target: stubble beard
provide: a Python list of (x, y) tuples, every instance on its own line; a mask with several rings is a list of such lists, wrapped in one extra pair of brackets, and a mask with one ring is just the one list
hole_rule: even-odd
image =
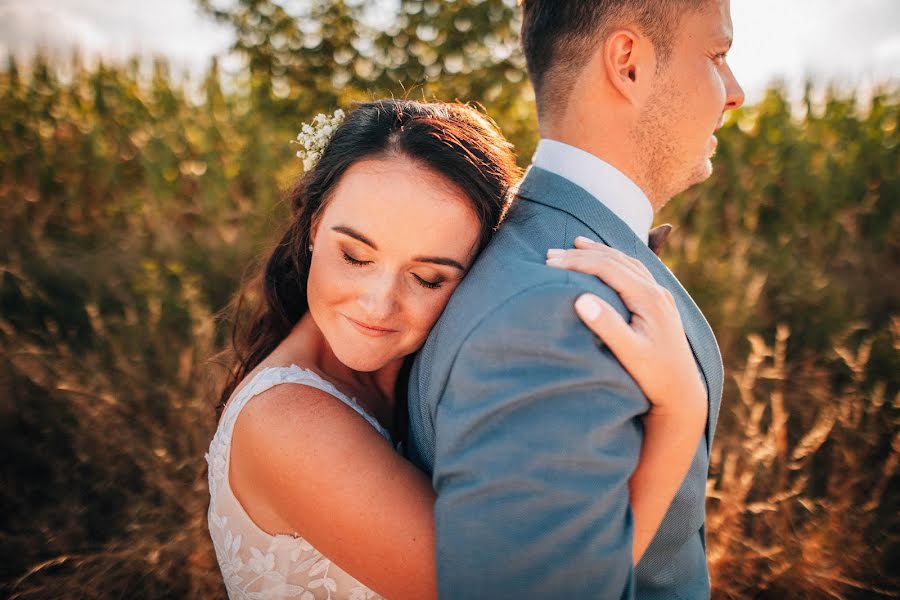
[(647, 102), (647, 108), (640, 116), (632, 132), (633, 143), (638, 150), (640, 179), (639, 185), (648, 196), (655, 211), (667, 204), (672, 197), (709, 178), (712, 172), (712, 165), (710, 157), (704, 157), (695, 164), (690, 167), (684, 163), (683, 151), (676, 132), (670, 127), (685, 100), (673, 85), (667, 83), (658, 87)]

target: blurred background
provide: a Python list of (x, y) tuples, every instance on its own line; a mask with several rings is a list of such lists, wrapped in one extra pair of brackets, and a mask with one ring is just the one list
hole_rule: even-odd
[[(289, 142), (312, 115), (380, 96), (479, 101), (515, 144), (525, 167), (537, 141), (533, 99), (517, 44), (518, 15), (513, 0), (282, 0), (174, 0), (103, 2), (96, 0), (0, 0), (0, 245), (0, 596), (15, 598), (218, 598), (224, 593), (206, 530), (205, 452), (214, 427), (214, 393), (223, 373), (210, 360), (227, 342), (227, 325), (218, 317), (251, 262), (271, 245), (286, 213), (280, 197), (302, 169)], [(713, 179), (677, 197), (656, 220), (677, 224), (663, 257), (692, 293), (716, 332), (728, 373), (708, 486), (709, 558), (715, 598), (871, 598), (900, 596), (900, 512), (898, 486), (900, 395), (900, 4), (894, 0), (733, 0), (736, 41), (730, 61), (749, 98), (746, 106), (730, 115), (722, 131)]]

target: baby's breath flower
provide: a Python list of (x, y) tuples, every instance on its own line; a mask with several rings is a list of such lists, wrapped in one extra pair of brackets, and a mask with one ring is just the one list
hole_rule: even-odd
[(308, 171), (312, 169), (321, 156), (331, 137), (343, 120), (345, 115), (343, 110), (337, 109), (330, 117), (319, 113), (313, 120), (312, 124), (303, 124), (295, 140), (290, 141), (302, 147), (296, 154), (303, 162), (304, 170)]

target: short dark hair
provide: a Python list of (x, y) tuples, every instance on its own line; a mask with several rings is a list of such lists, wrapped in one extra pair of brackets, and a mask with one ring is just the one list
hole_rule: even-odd
[(697, 11), (709, 4), (711, 0), (519, 0), (522, 10), (521, 42), (531, 80), (535, 89), (539, 112), (548, 104), (545, 94), (548, 84), (552, 84), (553, 90), (561, 105), (565, 105), (583, 65), (598, 43), (615, 28), (634, 22), (652, 42), (658, 57), (658, 66), (664, 66), (671, 55), (674, 35), (680, 16), (686, 11)]

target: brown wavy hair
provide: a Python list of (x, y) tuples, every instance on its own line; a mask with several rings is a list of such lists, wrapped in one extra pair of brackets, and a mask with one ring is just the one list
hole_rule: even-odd
[[(379, 157), (404, 156), (448, 180), (464, 193), (478, 217), (481, 227), (479, 251), (485, 246), (505, 215), (510, 199), (510, 189), (520, 176), (513, 149), (493, 122), (472, 106), (459, 103), (420, 102), (407, 100), (382, 100), (355, 105), (333, 135), (315, 166), (301, 177), (288, 195), (291, 209), (290, 223), (271, 253), (244, 284), (227, 310), (233, 322), (228, 374), (216, 408), (217, 415), (240, 382), (264, 360), (285, 338), (308, 309), (306, 286), (311, 260), (309, 249), (312, 223), (328, 201), (339, 180), (349, 167), (360, 160)], [(411, 361), (407, 360), (397, 383), (402, 387)], [(405, 394), (398, 394), (398, 405), (405, 414)]]

